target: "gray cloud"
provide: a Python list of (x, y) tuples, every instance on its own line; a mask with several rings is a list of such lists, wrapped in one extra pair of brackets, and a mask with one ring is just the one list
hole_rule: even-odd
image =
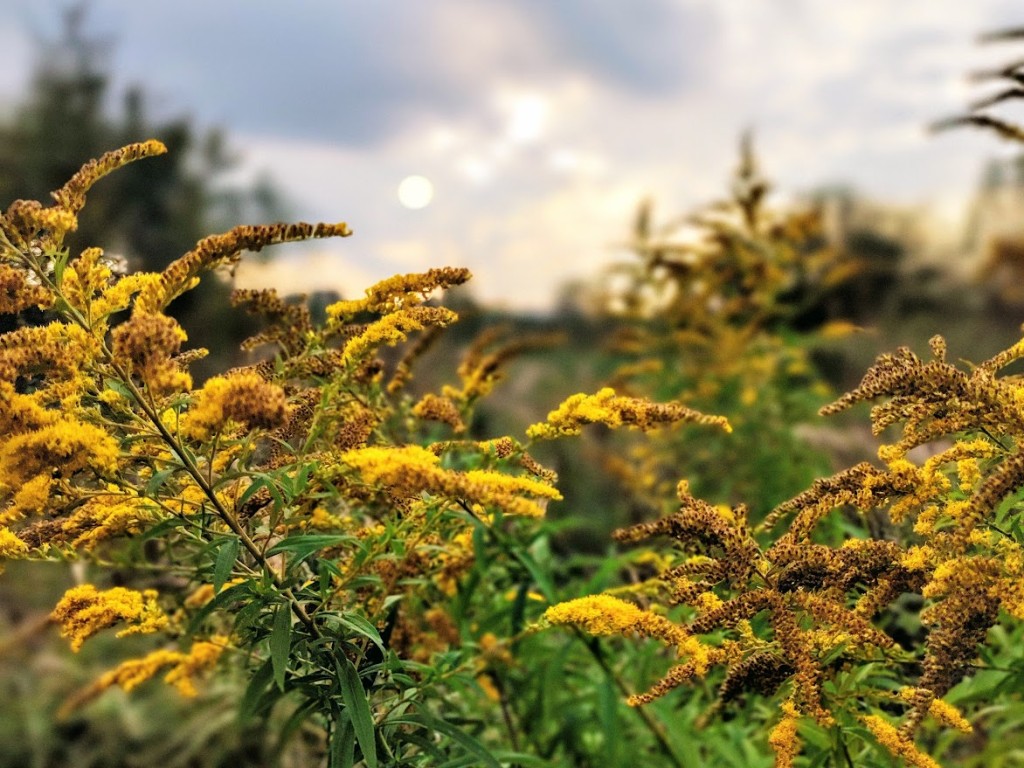
[(716, 19), (711, 5), (700, 7), (667, 0), (564, 0), (558, 3), (547, 0), (526, 0), (519, 5), (527, 10), (540, 32), (548, 36), (552, 50), (560, 52), (565, 61), (608, 85), (621, 87), (634, 92), (663, 95), (693, 84), (711, 58), (716, 28)]
[[(285, 136), (367, 147), (402, 134), (423, 119), (486, 121), (484, 111), (495, 83), (528, 83), (540, 88), (572, 77), (596, 83), (599, 88), (662, 96), (690, 84), (706, 60), (714, 26), (713, 13), (667, 0), (569, 0), (565, 2), (476, 0), (340, 2), (245, 0), (179, 0), (173, 4), (96, 0), (89, 8), (88, 29), (116, 39), (115, 62), (121, 83), (140, 82), (170, 107), (188, 107), (204, 122), (216, 122), (243, 134)], [(58, 27), (59, 9), (29, 8), (16, 0), (22, 24), (28, 14), (37, 26)]]

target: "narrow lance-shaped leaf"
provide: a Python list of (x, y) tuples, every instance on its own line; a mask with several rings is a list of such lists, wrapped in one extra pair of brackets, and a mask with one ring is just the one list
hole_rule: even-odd
[(366, 763), (371, 768), (377, 767), (377, 758), (373, 718), (357, 669), (346, 656), (335, 657), (341, 691), (347, 713), (354, 729), (356, 738)]
[(280, 690), (284, 690), (285, 675), (287, 670), (291, 643), (291, 612), (288, 605), (280, 605), (276, 612), (270, 637), (270, 649), (274, 680)]

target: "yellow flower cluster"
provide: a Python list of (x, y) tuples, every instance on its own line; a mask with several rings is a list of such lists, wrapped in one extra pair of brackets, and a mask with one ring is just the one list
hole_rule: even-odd
[(180, 432), (195, 440), (207, 440), (214, 434), (226, 428), (230, 421), (249, 429), (259, 428), (270, 429), (281, 426), (287, 418), (288, 407), (284, 391), (255, 372), (241, 372), (225, 376), (219, 376), (209, 379), (195, 397), (190, 407), (181, 419)]
[(223, 265), (236, 263), (244, 251), (258, 252), (265, 247), (276, 244), (313, 239), (350, 236), (352, 232), (344, 222), (310, 224), (302, 222), (267, 225), (240, 225), (223, 234), (209, 236), (199, 241), (193, 249), (166, 267), (157, 286), (147, 287), (140, 296), (135, 307), (144, 312), (158, 312), (164, 309), (170, 301), (198, 284), (199, 274)]
[(61, 418), (37, 429), (9, 437), (0, 449), (0, 489), (15, 488), (35, 477), (53, 474), (55, 467), (61, 475), (68, 476), (88, 467), (100, 474), (111, 474), (116, 470), (119, 451), (118, 443), (102, 428), (68, 418)]
[(727, 431), (732, 431), (728, 421), (723, 417), (704, 414), (677, 403), (653, 403), (647, 399), (616, 395), (614, 388), (604, 388), (593, 395), (582, 393), (569, 397), (559, 407), (548, 414), (547, 420), (530, 426), (526, 434), (532, 439), (551, 439), (568, 435), (578, 435), (586, 424), (600, 423), (610, 427), (627, 426), (645, 431), (668, 424), (687, 422), (718, 426)]
[(126, 660), (113, 669), (104, 673), (90, 685), (76, 694), (62, 707), (61, 714), (66, 715), (83, 706), (116, 685), (127, 693), (151, 679), (163, 670), (170, 667), (164, 677), (164, 682), (175, 687), (182, 696), (191, 698), (198, 694), (194, 679), (213, 669), (229, 643), (229, 637), (216, 635), (205, 641), (197, 641), (193, 643), (188, 653), (165, 649), (156, 650), (140, 658)]
[(179, 367), (174, 358), (187, 338), (186, 333), (174, 319), (161, 314), (135, 310), (128, 321), (116, 327), (112, 334), (112, 348), (115, 360), (124, 366), (129, 373), (137, 376), (152, 394), (159, 396), (179, 391), (186, 391), (191, 388), (191, 377)]
[(107, 494), (96, 494), (80, 505), (62, 521), (59, 532), (55, 530), (50, 544), (69, 543), (74, 549), (91, 550), (100, 542), (116, 537), (141, 533), (146, 526), (158, 519), (155, 504), (141, 497), (111, 493)]
[(40, 285), (35, 285), (30, 282), (24, 270), (20, 270), (6, 264), (0, 263), (0, 314), (17, 314), (31, 307), (47, 308), (52, 304), (53, 300), (52, 294)]
[(411, 332), (432, 327), (445, 327), (457, 320), (457, 314), (443, 307), (414, 306), (397, 310), (368, 325), (363, 331), (346, 342), (341, 353), (342, 363), (348, 365), (359, 363), (380, 346), (385, 345), (393, 346), (406, 340)]
[(397, 447), (373, 446), (344, 452), (340, 458), (341, 462), (357, 470), (364, 481), (372, 485), (384, 485), (407, 496), (418, 496), (424, 492), (473, 504), (497, 507), (510, 514), (539, 518), (545, 512), (542, 504), (535, 499), (558, 500), (562, 497), (555, 488), (543, 482), (527, 477), (508, 475), (488, 470), (472, 470), (465, 473), (440, 467), (440, 458), (429, 450), (412, 445)]
[(10, 530), (6, 527), (0, 525), (0, 559), (17, 559), (28, 553), (28, 546)]
[(452, 400), (446, 397), (428, 393), (422, 397), (413, 408), (413, 415), (425, 421), (435, 421), (449, 425), (455, 434), (459, 434), (465, 431), (466, 427), (458, 407)]
[(459, 402), (472, 403), (488, 395), (502, 378), (504, 365), (514, 358), (527, 352), (550, 347), (562, 341), (562, 337), (556, 334), (528, 334), (491, 348), (501, 339), (504, 329), (499, 326), (486, 329), (476, 337), (465, 354), (457, 370), (461, 386), (457, 388), (450, 386), (444, 387), (444, 394)]
[(330, 305), (326, 310), (330, 327), (335, 327), (362, 312), (369, 312), (377, 314), (387, 314), (422, 303), (430, 293), (435, 290), (462, 284), (471, 278), (470, 272), (463, 268), (435, 268), (423, 273), (413, 273), (392, 276), (366, 289), (364, 298), (350, 301), (340, 301)]
[(799, 713), (791, 700), (786, 700), (781, 707), (783, 716), (769, 735), (768, 741), (775, 754), (775, 768), (792, 768), (795, 758), (799, 753), (801, 747), (797, 729), (799, 718)]
[(119, 587), (101, 591), (89, 583), (68, 589), (52, 613), (53, 620), (61, 624), (61, 636), (69, 638), (72, 650), (77, 652), (88, 638), (105, 629), (121, 622), (128, 622), (129, 626), (119, 632), (118, 637), (134, 634), (145, 634), (159, 631), (167, 625), (168, 619), (157, 603), (157, 593), (153, 589), (142, 592)]
[(570, 600), (553, 606), (546, 610), (544, 616), (552, 625), (570, 625), (577, 626), (594, 635), (626, 635), (632, 633), (645, 637), (657, 638), (669, 646), (681, 646), (690, 636), (670, 619), (642, 609), (634, 604), (608, 595), (599, 594)]
[(77, 214), (85, 204), (85, 195), (94, 184), (108, 174), (130, 163), (143, 158), (161, 155), (167, 152), (167, 147), (161, 142), (154, 140), (136, 143), (106, 153), (98, 159), (90, 161), (74, 174), (70, 180), (52, 195), (61, 208), (72, 214)]
[(937, 761), (927, 755), (919, 751), (911, 740), (901, 735), (899, 731), (887, 721), (878, 715), (867, 715), (861, 719), (882, 746), (893, 755), (902, 759), (906, 764), (915, 768), (942, 768)]

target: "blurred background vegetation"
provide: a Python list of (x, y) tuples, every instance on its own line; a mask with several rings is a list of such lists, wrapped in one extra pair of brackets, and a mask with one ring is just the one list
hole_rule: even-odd
[[(622, 211), (622, 262), (585, 283), (565, 287), (559, 305), (546, 315), (519, 315), (479, 305), (466, 293), (446, 302), (464, 318), (435, 345), (421, 364), (414, 391), (435, 391), (443, 383), (430, 372), (453, 371), (463, 350), (486, 328), (501, 327), (506, 340), (538, 334), (561, 339), (509, 361), (499, 396), (481, 406), (474, 437), (517, 434), (567, 396), (612, 382), (621, 389), (658, 398), (678, 398), (707, 412), (726, 414), (738, 429), (730, 441), (685, 429), (648, 442), (598, 429), (578, 441), (538, 447), (538, 459), (558, 472), (565, 501), (551, 506), (548, 538), (538, 537), (535, 553), (559, 575), (559, 598), (589, 593), (613, 584), (615, 572), (644, 567), (611, 551), (610, 530), (670, 510), (677, 479), (690, 477), (696, 493), (718, 503), (747, 502), (756, 517), (804, 488), (814, 477), (873, 454), (874, 445), (862, 415), (828, 424), (814, 414), (835, 393), (852, 387), (877, 353), (906, 344), (920, 352), (934, 333), (944, 333), (953, 357), (982, 360), (1016, 340), (1024, 313), (1024, 156), (983, 166), (968, 225), (956, 241), (937, 248), (918, 213), (860, 197), (855, 190), (836, 186), (809, 191), (783, 210), (772, 208), (770, 185), (757, 166), (756, 137), (744, 137), (730, 187), (722, 198), (695, 212), (659, 211), (656, 199)], [(71, 248), (99, 244), (135, 269), (158, 270), (206, 235), (240, 223), (281, 219), (288, 213), (271, 180), (241, 189), (223, 181), (234, 161), (229, 137), (182, 120), (152, 121), (144, 89), (112, 94), (105, 43), (84, 36), (80, 8), (68, 13), (63, 37), (40, 49), (31, 88), (19, 103), (6, 105), (0, 123), (0, 208), (17, 198), (44, 199), (87, 160), (126, 143), (156, 136), (168, 145), (168, 155), (129, 166), (94, 188)], [(193, 766), (289, 763), (263, 736), (234, 726), (231, 714), (216, 703), (234, 690), (227, 680), (197, 703), (184, 703), (163, 687), (151, 686), (129, 697), (110, 693), (83, 715), (56, 722), (53, 716), (62, 699), (132, 648), (121, 640), (72, 657), (56, 639), (45, 618), (57, 596), (73, 579), (75, 566), (11, 566), (0, 582), (0, 766)], [(518, 714), (541, 750), (566, 765), (629, 765), (650, 735), (620, 703), (622, 676), (654, 675), (650, 650), (607, 656), (596, 640), (565, 647), (544, 638), (526, 640), (522, 655), (545, 662), (540, 676), (566, 683), (522, 704)], [(245, 316), (229, 307), (230, 281), (208, 280), (173, 308), (195, 344), (212, 351), (196, 370), (199, 378), (242, 361), (237, 344), (252, 331)], [(768, 764), (750, 749), (750, 731), (772, 714), (750, 701), (743, 715), (714, 726), (711, 751), (696, 752), (686, 728), (670, 733), (679, 754), (739, 766)], [(667, 722), (693, 721), (710, 700), (709, 692), (677, 692), (652, 708)], [(525, 690), (536, 671), (524, 663), (509, 670), (508, 683)], [(994, 654), (1018, 641), (1008, 636)]]

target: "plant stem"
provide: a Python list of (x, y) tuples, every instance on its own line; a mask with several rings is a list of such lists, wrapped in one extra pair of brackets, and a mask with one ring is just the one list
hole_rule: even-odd
[[(591, 654), (602, 670), (613, 682), (623, 697), (628, 697), (631, 692), (619, 675), (610, 667), (600, 652), (599, 642), (593, 638), (589, 638), (580, 630), (574, 627), (574, 632)], [(663, 753), (676, 768), (684, 768), (683, 764), (673, 751), (661, 726), (643, 707), (635, 707), (634, 709), (652, 735), (658, 743)]]

